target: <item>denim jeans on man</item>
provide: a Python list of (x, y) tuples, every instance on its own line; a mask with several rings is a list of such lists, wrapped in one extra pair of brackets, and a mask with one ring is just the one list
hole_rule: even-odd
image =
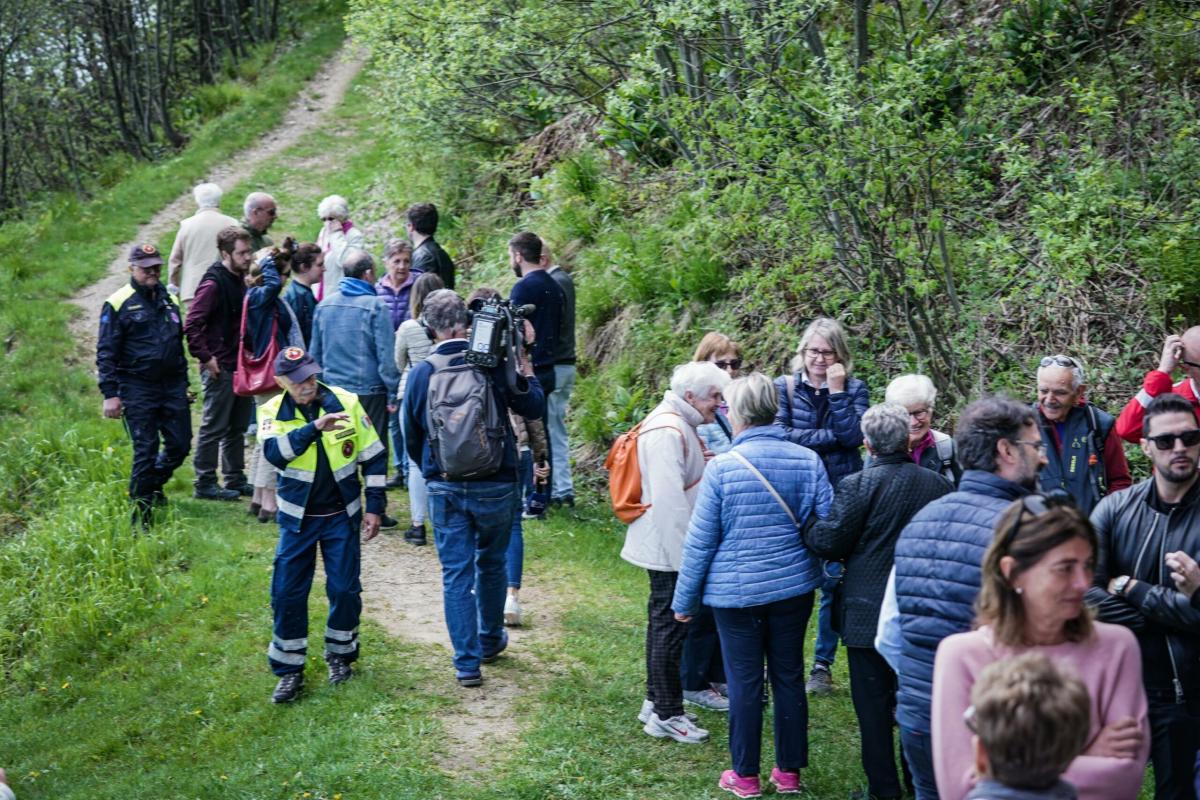
[(815, 651), (815, 662), (827, 666), (833, 666), (840, 636), (833, 630), (832, 613), (835, 592), (842, 578), (843, 565), (839, 562), (824, 562), (824, 569), (823, 581), (820, 586), (821, 592), (818, 614), (818, 627)]
[(505, 562), (506, 566), (507, 584), (508, 588), (520, 588), (522, 582), (524, 545), (521, 509), (525, 500), (521, 493), (529, 494), (528, 488), (532, 483), (532, 452), (526, 448), (520, 452), (519, 478), (517, 495), (518, 509), (513, 518), (509, 543), (507, 548)]
[(478, 672), (484, 651), (497, 648), (503, 637), (503, 610), (506, 593), (505, 556), (509, 541), (513, 516), (517, 508), (517, 486), (514, 482), (428, 480), (427, 485), (434, 538), (442, 568), (445, 618), (454, 652), (453, 664), (459, 674)]
[(547, 398), (547, 427), (552, 457), (552, 475), (551, 498), (556, 500), (575, 495), (569, 461), (570, 453), (565, 418), (576, 377), (576, 368), (573, 364), (555, 364), (554, 369), (554, 388)]
[(914, 730), (900, 727), (902, 754), (910, 771), (915, 792), (915, 800), (939, 800), (933, 761), (931, 735)]
[(1189, 709), (1188, 703), (1176, 703), (1172, 692), (1152, 689), (1147, 692), (1151, 740), (1150, 760), (1153, 766), (1157, 799), (1182, 800), (1195, 800), (1197, 796), (1196, 785), (1196, 771), (1198, 751), (1200, 744), (1200, 709)]

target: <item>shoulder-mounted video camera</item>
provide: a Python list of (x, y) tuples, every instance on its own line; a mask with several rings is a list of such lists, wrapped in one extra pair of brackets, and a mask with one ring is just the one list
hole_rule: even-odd
[(536, 306), (530, 304), (515, 306), (508, 300), (493, 297), (477, 299), (470, 304), (471, 326), (465, 360), (472, 365), (490, 369), (506, 362), (515, 368), (517, 348), (524, 346), (524, 321), (535, 312)]

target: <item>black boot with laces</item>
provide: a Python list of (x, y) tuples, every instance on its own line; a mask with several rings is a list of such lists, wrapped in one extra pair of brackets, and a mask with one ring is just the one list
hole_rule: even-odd
[(287, 703), (293, 701), (298, 695), (303, 687), (304, 681), (304, 677), (303, 672), (296, 672), (287, 674), (281, 677), (272, 695), (272, 703)]
[(352, 677), (353, 671), (350, 662), (339, 656), (333, 655), (326, 655), (329, 677), (329, 684), (335, 686), (345, 682)]

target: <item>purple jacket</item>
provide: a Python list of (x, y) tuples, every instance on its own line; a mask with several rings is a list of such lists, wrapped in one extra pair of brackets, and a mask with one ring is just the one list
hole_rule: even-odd
[(392, 320), (393, 330), (397, 329), (409, 316), (409, 299), (411, 288), (415, 281), (422, 273), (417, 270), (412, 270), (408, 277), (398, 290), (394, 290), (385, 284), (382, 279), (376, 282), (375, 286), (377, 294), (384, 299)]

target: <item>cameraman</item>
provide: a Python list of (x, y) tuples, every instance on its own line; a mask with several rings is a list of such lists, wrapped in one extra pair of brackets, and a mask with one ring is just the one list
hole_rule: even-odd
[[(510, 389), (504, 361), (488, 371), (493, 399), (504, 422), (503, 457), (498, 471), (475, 479), (448, 480), (430, 445), (427, 423), (429, 384), (436, 367), (428, 360), (411, 367), (403, 402), (403, 421), (408, 455), (420, 465), (427, 484), (436, 546), (443, 570), (443, 593), (446, 622), (453, 647), (456, 678), (462, 686), (478, 686), (482, 681), (480, 663), (493, 661), (507, 646), (508, 638), (502, 622), (505, 599), (505, 557), (514, 513), (518, 513), (517, 456), (515, 440), (505, 410), (533, 420), (543, 417), (544, 393), (523, 355), (518, 353), (517, 391)], [(437, 290), (426, 297), (422, 314), (435, 339), (431, 356), (459, 356), (448, 361), (451, 366), (464, 364), (470, 318), (465, 302), (451, 290)]]

